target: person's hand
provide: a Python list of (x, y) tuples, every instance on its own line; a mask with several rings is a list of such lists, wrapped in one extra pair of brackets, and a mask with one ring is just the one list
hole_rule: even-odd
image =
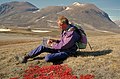
[(47, 45), (50, 46), (51, 46), (54, 41), (52, 39), (48, 39), (47, 41)]
[(56, 42), (56, 40), (54, 39), (50, 39), (48, 40), (47, 41), (47, 45), (52, 47)]

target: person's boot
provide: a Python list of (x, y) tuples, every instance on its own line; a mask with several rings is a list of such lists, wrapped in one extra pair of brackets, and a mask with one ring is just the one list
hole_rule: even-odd
[(22, 63), (27, 63), (27, 62), (30, 57), (28, 56), (24, 56), (24, 57), (21, 62)]
[(53, 65), (58, 65), (63, 64), (63, 63), (62, 59), (61, 61), (55, 61), (54, 60)]

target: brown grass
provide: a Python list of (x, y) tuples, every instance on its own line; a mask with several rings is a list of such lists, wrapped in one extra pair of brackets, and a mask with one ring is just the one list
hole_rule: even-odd
[[(77, 53), (77, 57), (70, 57), (63, 62), (63, 64), (66, 64), (73, 69), (73, 73), (78, 76), (82, 74), (93, 74), (95, 75), (95, 79), (119, 79), (120, 77), (120, 34), (116, 34), (99, 32), (89, 32), (87, 33), (89, 42), (91, 45), (93, 50), (90, 50), (89, 46), (87, 46), (87, 48), (83, 50), (78, 51)], [(47, 65), (51, 65), (52, 63), (45, 62), (43, 58), (48, 53), (44, 53), (38, 56), (40, 58), (35, 60), (31, 59), (29, 61), (27, 64), (21, 64), (16, 61), (14, 57), (17, 55), (23, 56), (24, 55), (30, 51), (35, 48), (39, 45), (41, 41), (40, 41), (42, 37), (38, 35), (35, 34), (31, 35), (5, 33), (0, 33), (1, 36), (0, 37), (2, 37), (0, 40), (0, 78), (3, 79), (8, 79), (12, 77), (15, 77), (20, 76), (23, 74), (24, 70), (26, 70), (28, 66), (33, 65), (37, 65), (42, 66)], [(54, 35), (56, 35), (55, 33)]]

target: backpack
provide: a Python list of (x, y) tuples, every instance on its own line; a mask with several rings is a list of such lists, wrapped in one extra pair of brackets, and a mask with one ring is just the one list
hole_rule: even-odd
[(80, 49), (85, 49), (87, 45), (87, 37), (85, 32), (81, 27), (79, 24), (74, 24), (75, 31), (80, 35), (80, 39), (76, 42), (76, 44), (79, 50)]

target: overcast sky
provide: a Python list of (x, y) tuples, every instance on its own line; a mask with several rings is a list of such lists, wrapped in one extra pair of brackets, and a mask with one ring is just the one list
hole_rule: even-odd
[(59, 5), (59, 6), (70, 5), (75, 2), (86, 3), (93, 3), (94, 4), (99, 8), (106, 12), (112, 20), (120, 20), (120, 0), (0, 0), (0, 4), (7, 2), (16, 1), (26, 1), (31, 3), (36, 6), (36, 7), (41, 8), (48, 6), (52, 6)]

